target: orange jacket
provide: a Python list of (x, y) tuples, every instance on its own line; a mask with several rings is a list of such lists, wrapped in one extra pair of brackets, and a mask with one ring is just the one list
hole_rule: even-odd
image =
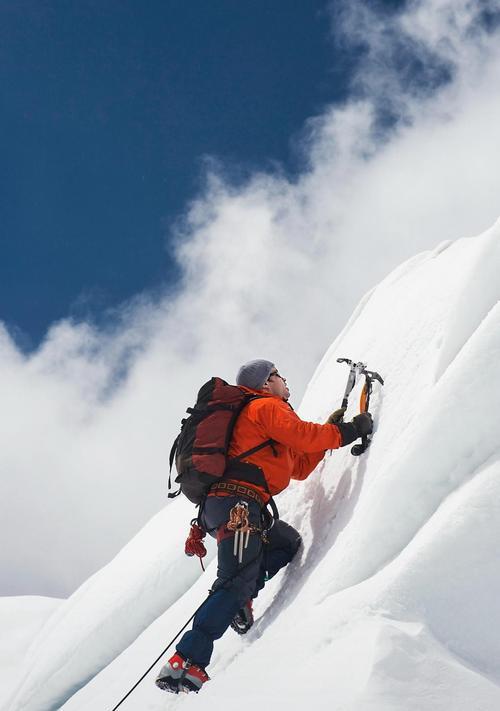
[[(288, 403), (274, 395), (243, 388), (247, 392), (258, 394), (260, 398), (252, 401), (245, 407), (236, 422), (228, 454), (231, 458), (251, 449), (268, 439), (272, 439), (276, 442), (274, 446), (276, 457), (271, 447), (265, 447), (242, 461), (259, 466), (263, 472), (271, 495), (276, 495), (287, 487), (291, 479), (302, 480), (306, 478), (323, 458), (326, 450), (340, 447), (342, 443), (340, 431), (335, 425), (311, 423), (301, 420)], [(261, 486), (251, 485), (267, 501), (270, 497)]]

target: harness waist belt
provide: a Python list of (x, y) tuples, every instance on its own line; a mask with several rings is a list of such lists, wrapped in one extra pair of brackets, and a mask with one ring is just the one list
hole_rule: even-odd
[(242, 484), (238, 484), (230, 482), (219, 482), (214, 484), (210, 487), (210, 491), (208, 495), (215, 494), (215, 491), (224, 491), (232, 495), (241, 495), (254, 500), (262, 507), (265, 507), (265, 502), (261, 496), (254, 490)]

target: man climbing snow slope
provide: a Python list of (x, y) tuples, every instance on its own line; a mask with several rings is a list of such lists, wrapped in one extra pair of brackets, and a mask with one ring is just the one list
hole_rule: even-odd
[[(288, 403), (290, 393), (285, 379), (270, 360), (251, 360), (240, 368), (235, 382), (244, 391), (258, 396), (243, 409), (236, 422), (229, 450), (229, 464), (221, 481), (212, 485), (200, 512), (199, 520), (203, 529), (218, 540), (218, 571), (210, 595), (194, 618), (192, 629), (185, 633), (177, 645), (176, 652), (161, 670), (155, 683), (162, 689), (176, 693), (180, 691), (198, 691), (209, 678), (205, 670), (210, 661), (215, 641), (231, 626), (240, 634), (246, 633), (253, 623), (252, 602), (267, 581), (293, 559), (301, 544), (300, 534), (290, 525), (270, 515), (266, 507), (272, 497), (285, 489), (292, 479), (305, 480), (324, 457), (326, 451), (348, 445), (361, 436), (371, 434), (373, 425), (370, 412), (359, 414), (349, 423), (342, 422), (345, 409), (335, 410), (324, 425), (301, 420)], [(235, 533), (242, 516), (247, 523), (248, 534)]]

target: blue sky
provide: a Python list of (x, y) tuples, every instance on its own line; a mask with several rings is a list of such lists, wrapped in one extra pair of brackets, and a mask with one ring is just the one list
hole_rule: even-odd
[(50, 0), (6, 1), (0, 7), (1, 160), (0, 197), (1, 250), (0, 269), (0, 316), (24, 351), (37, 346), (51, 323), (66, 316), (100, 321), (107, 309), (146, 289), (154, 291), (175, 283), (178, 274), (168, 247), (169, 227), (202, 188), (204, 156), (216, 156), (234, 183), (258, 168), (270, 169), (274, 161), (291, 177), (301, 168), (300, 152), (293, 147), (307, 117), (321, 113), (326, 104), (344, 101), (358, 47), (339, 48), (331, 41), (329, 17), (324, 0), (286, 3), (266, 0), (156, 1), (145, 3), (128, 0), (66, 2)]

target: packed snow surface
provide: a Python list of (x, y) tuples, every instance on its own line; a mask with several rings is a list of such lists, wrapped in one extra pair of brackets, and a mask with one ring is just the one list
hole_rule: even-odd
[[(235, 705), (240, 711), (252, 711), (269, 697), (290, 711), (308, 708), (342, 711), (496, 711), (500, 706), (500, 567), (497, 554), (500, 537), (500, 368), (500, 227), (498, 223), (484, 235), (441, 245), (404, 263), (363, 299), (345, 328), (332, 345), (313, 376), (298, 414), (306, 420), (323, 421), (341, 402), (348, 370), (337, 358), (361, 359), (385, 378), (385, 387), (375, 385), (371, 407), (377, 428), (369, 451), (356, 459), (348, 447), (328, 454), (306, 482), (294, 482), (277, 500), (282, 517), (301, 531), (304, 545), (294, 562), (267, 585), (255, 603), (257, 622), (244, 638), (229, 631), (218, 643), (208, 672), (212, 678), (198, 695), (176, 697), (162, 692), (152, 683), (164, 657), (119, 709), (149, 711), (177, 708), (215, 711)], [(197, 561), (183, 556), (183, 542), (193, 510), (178, 498), (169, 504), (119, 555), (54, 612), (19, 669), (22, 680), (5, 708), (11, 711), (111, 711), (198, 607), (215, 577), (215, 560), (201, 576)], [(357, 412), (359, 387), (350, 398), (349, 417)], [(286, 373), (286, 362), (277, 367)]]
[(19, 682), (18, 676), (23, 674), (22, 662), (27, 650), (39, 634), (41, 629), (62, 602), (58, 599), (38, 596), (0, 597), (0, 705), (9, 695), (10, 689)]

